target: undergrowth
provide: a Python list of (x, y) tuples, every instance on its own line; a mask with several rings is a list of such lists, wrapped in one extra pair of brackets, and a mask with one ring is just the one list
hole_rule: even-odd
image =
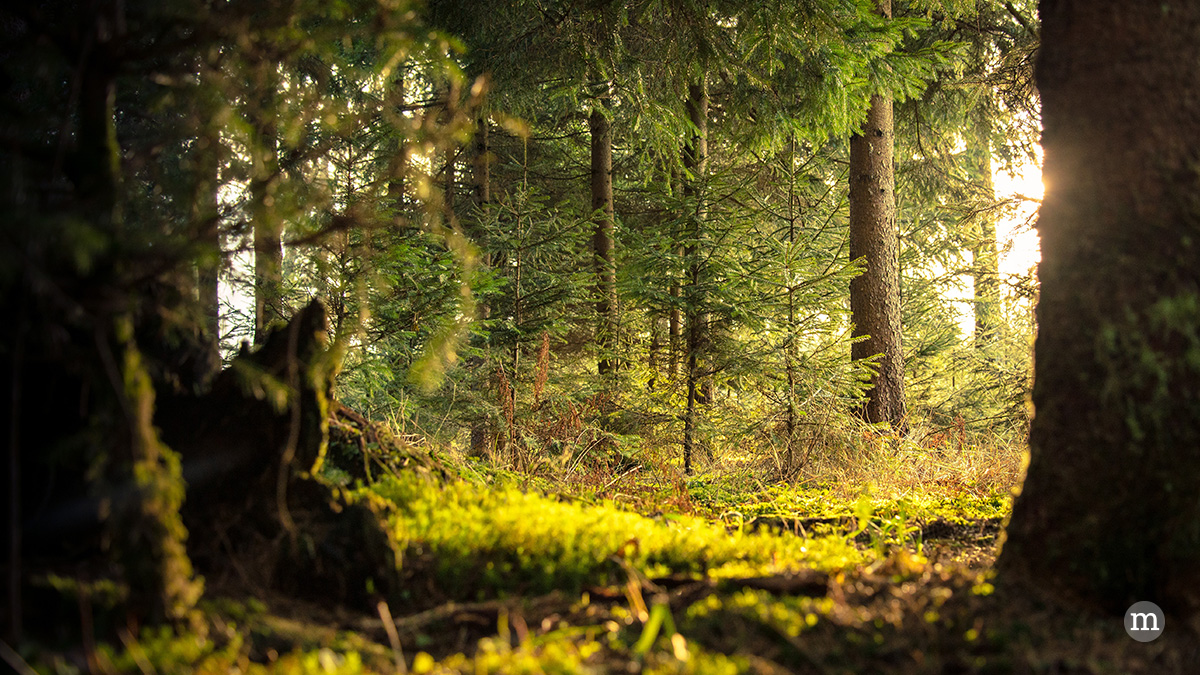
[[(354, 616), (262, 595), (262, 599), (219, 598), (205, 602), (203, 630), (146, 629), (84, 654), (23, 649), (40, 672), (314, 673), (549, 673), (626, 672), (671, 673), (944, 671), (1001, 649), (972, 618), (991, 590), (985, 575), (999, 525), (1008, 512), (1021, 457), (1012, 446), (967, 435), (898, 438), (850, 426), (787, 475), (769, 462), (721, 453), (698, 474), (686, 477), (664, 453), (642, 452), (618, 468), (602, 461), (527, 461), (523, 472), (494, 459), (438, 458), (445, 471), (391, 471), (351, 486), (345, 475), (334, 481), (349, 500), (370, 501), (385, 519), (405, 584), (390, 606), (381, 601), (379, 617)], [(973, 550), (970, 569), (941, 554), (946, 546)]]

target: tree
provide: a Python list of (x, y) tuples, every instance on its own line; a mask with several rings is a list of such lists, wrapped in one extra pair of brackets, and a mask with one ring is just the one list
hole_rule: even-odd
[(688, 86), (687, 112), (695, 130), (683, 150), (685, 176), (683, 192), (689, 213), (688, 220), (688, 242), (683, 256), (687, 266), (684, 296), (687, 300), (686, 323), (687, 336), (686, 343), (687, 401), (684, 419), (683, 454), (685, 473), (691, 474), (693, 453), (696, 443), (696, 408), (699, 396), (703, 395), (705, 403), (711, 402), (711, 388), (706, 386), (704, 391), (697, 391), (698, 385), (711, 383), (711, 373), (703, 373), (701, 368), (709, 369), (709, 364), (701, 364), (700, 357), (708, 337), (706, 333), (710, 317), (701, 310), (706, 303), (704, 296), (704, 252), (700, 247), (705, 235), (706, 210), (704, 206), (703, 184), (708, 162), (708, 128), (709, 100), (706, 83), (702, 80)]
[[(864, 259), (864, 273), (851, 282), (850, 293), (854, 336), (864, 338), (852, 345), (852, 361), (878, 357), (877, 370), (871, 380), (872, 385), (863, 409), (863, 417), (871, 423), (888, 422), (899, 429), (905, 417), (903, 353), (901, 347), (900, 298), (898, 261), (899, 245), (896, 227), (893, 162), (893, 133), (892, 100), (888, 95), (876, 94), (872, 98), (862, 133), (852, 136), (850, 144), (850, 259)], [(891, 0), (878, 0), (877, 7), (882, 16), (891, 17)]]
[(589, 117), (589, 127), (591, 139), (591, 203), (594, 225), (592, 242), (595, 270), (595, 307), (599, 323), (596, 342), (598, 374), (604, 379), (616, 371), (615, 349), (617, 332), (616, 272), (614, 250), (614, 224), (612, 138), (611, 124), (605, 109), (608, 100), (606, 96), (595, 103)]
[(1194, 139), (1200, 137), (1200, 70), (1200, 5), (1184, 0), (1143, 3), (1103, 0), (1085, 4), (1044, 0), (1040, 6), (1043, 42), (1037, 74), (1043, 105), (1046, 193), (1038, 225), (1042, 249), (1033, 401), (1037, 411), (1031, 427), (1029, 473), (1016, 503), (998, 565), (1001, 581), (1026, 581), (1041, 589), (1089, 606), (1121, 611), (1134, 601), (1151, 600), (1184, 619), (1197, 617), (1200, 606), (1200, 436), (1200, 176)]

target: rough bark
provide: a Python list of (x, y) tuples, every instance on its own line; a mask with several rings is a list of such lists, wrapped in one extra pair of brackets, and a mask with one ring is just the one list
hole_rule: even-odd
[(1200, 172), (1200, 152), (1193, 141), (1200, 136), (1200, 5), (1188, 0), (1136, 3), (1119, 0), (1094, 0), (1088, 3), (1042, 1), (1043, 42), (1037, 74), (1043, 107), (1046, 193), (1038, 226), (1041, 239), (1040, 292), (1030, 462), (1023, 490), (1017, 499), (998, 566), (1001, 582), (1025, 581), (1049, 593), (1111, 611), (1124, 611), (1133, 601), (1148, 600), (1200, 627), (1200, 440)]
[(589, 123), (591, 138), (591, 203), (593, 215), (593, 233), (592, 242), (595, 270), (595, 309), (598, 320), (596, 338), (598, 374), (603, 378), (612, 375), (616, 369), (615, 349), (616, 327), (616, 296), (614, 242), (614, 215), (612, 173), (612, 136), (610, 120), (601, 105), (597, 104), (590, 114)]
[[(864, 272), (850, 282), (850, 298), (854, 337), (866, 337), (851, 347), (851, 359), (856, 360), (878, 357), (868, 396), (861, 412), (865, 420), (872, 423), (888, 422), (896, 429), (903, 429), (905, 417), (904, 370), (901, 335), (900, 291), (893, 160), (894, 132), (891, 98), (877, 95), (872, 98), (862, 133), (853, 135), (850, 142), (850, 233), (849, 254), (852, 260), (864, 259)], [(877, 5), (880, 14), (891, 17), (891, 0), (878, 0)]]
[(688, 240), (684, 253), (687, 268), (684, 295), (686, 299), (686, 332), (687, 404), (685, 416), (683, 449), (685, 472), (690, 474), (695, 447), (696, 408), (703, 393), (700, 389), (703, 385), (700, 356), (705, 341), (706, 317), (702, 308), (704, 304), (702, 280), (703, 272), (699, 244), (703, 236), (703, 224), (705, 213), (701, 184), (707, 167), (708, 114), (709, 100), (705, 82), (689, 84), (689, 95), (686, 105), (689, 118), (695, 128), (694, 135), (684, 147), (683, 155), (685, 174), (683, 178), (683, 191), (685, 202), (693, 211), (690, 217)]

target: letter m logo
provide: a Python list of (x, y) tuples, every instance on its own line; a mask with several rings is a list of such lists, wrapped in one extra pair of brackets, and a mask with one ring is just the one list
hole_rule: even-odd
[(1131, 622), (1130, 630), (1135, 631), (1158, 631), (1159, 629), (1157, 617), (1153, 612), (1139, 613), (1132, 612), (1129, 614)]

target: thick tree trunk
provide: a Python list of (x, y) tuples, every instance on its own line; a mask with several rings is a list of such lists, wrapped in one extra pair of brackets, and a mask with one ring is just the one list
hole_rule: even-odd
[(976, 349), (985, 349), (995, 343), (1001, 328), (1001, 308), (995, 211), (992, 207), (995, 200), (995, 192), (992, 178), (992, 159), (990, 143), (991, 127), (986, 111), (981, 109), (976, 113), (969, 139), (968, 151), (974, 163), (973, 169), (977, 175), (980, 202), (982, 209), (977, 216), (975, 237), (972, 249), (973, 259), (972, 271), (973, 279), (975, 331), (974, 342)]
[(685, 414), (684, 441), (683, 445), (685, 472), (690, 474), (695, 447), (696, 409), (703, 386), (700, 357), (706, 337), (706, 316), (703, 310), (704, 303), (702, 280), (703, 268), (699, 243), (702, 238), (705, 214), (702, 183), (707, 166), (708, 146), (708, 128), (707, 123), (709, 100), (704, 81), (689, 85), (689, 95), (686, 106), (689, 117), (695, 129), (694, 135), (684, 147), (683, 155), (685, 174), (683, 178), (683, 192), (687, 205), (693, 209), (684, 256), (687, 266), (686, 288), (684, 294), (686, 301), (687, 408)]
[(612, 375), (616, 369), (615, 347), (617, 334), (614, 241), (614, 214), (612, 176), (612, 138), (610, 121), (601, 104), (597, 103), (590, 115), (589, 122), (591, 137), (591, 202), (594, 226), (592, 239), (595, 270), (595, 308), (598, 320), (596, 338), (598, 374), (603, 378)]
[[(155, 397), (137, 342), (130, 312), (95, 319), (96, 356), (109, 372), (117, 409), (123, 417), (109, 452), (98, 451), (104, 458), (104, 475), (110, 485), (131, 486), (132, 497), (112, 506), (105, 518), (107, 534), (129, 590), (129, 601), (132, 612), (154, 622), (184, 620), (200, 596), (203, 583), (195, 579), (185, 547), (187, 535), (180, 516), (184, 487), (178, 455), (161, 443), (152, 419)], [(90, 29), (94, 31), (94, 55), (80, 73), (77, 158), (81, 177), (80, 194), (96, 224), (118, 237), (122, 234), (121, 155), (117, 134), (115, 112), (117, 63), (111, 59), (112, 32), (105, 19), (97, 17)]]
[(1023, 580), (1053, 594), (1109, 610), (1124, 611), (1133, 601), (1150, 600), (1184, 619), (1200, 619), (1200, 396), (1200, 177), (1200, 154), (1194, 141), (1200, 136), (1200, 4), (1187, 0), (1140, 3), (1123, 0), (1094, 0), (1088, 3), (1042, 1), (1043, 42), (1037, 73), (1043, 107), (1046, 193), (1038, 226), (1042, 252), (1030, 465), (1021, 495), (1017, 498), (998, 566), (1001, 581)]
[[(876, 95), (872, 99), (862, 133), (852, 136), (850, 143), (850, 232), (849, 254), (852, 260), (862, 258), (865, 262), (864, 273), (850, 282), (850, 297), (854, 336), (867, 338), (852, 345), (851, 356), (854, 361), (878, 356), (877, 368), (861, 414), (870, 423), (889, 422), (898, 430), (903, 430), (905, 417), (904, 370), (901, 335), (900, 291), (898, 262), (899, 244), (896, 226), (893, 156), (894, 139), (892, 101), (887, 97)], [(878, 9), (883, 16), (891, 17), (891, 0), (877, 0)]]

